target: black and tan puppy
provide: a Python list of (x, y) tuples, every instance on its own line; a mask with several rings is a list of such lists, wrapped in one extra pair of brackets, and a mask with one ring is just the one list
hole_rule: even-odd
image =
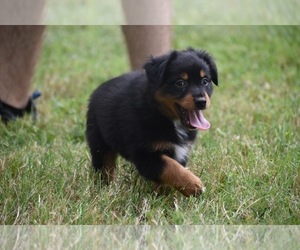
[(145, 71), (135, 71), (110, 80), (97, 88), (90, 98), (87, 115), (86, 134), (92, 157), (92, 163), (95, 169), (99, 170), (108, 175), (109, 179), (113, 179), (117, 153), (132, 162), (142, 176), (160, 185), (172, 186), (186, 196), (200, 194), (206, 190), (200, 179), (185, 168), (189, 151), (196, 137), (197, 130), (207, 130), (210, 126), (209, 122), (204, 118), (202, 111), (210, 105), (210, 98), (213, 92), (213, 84), (218, 84), (217, 68), (211, 56), (203, 50), (199, 51), (190, 48), (184, 51), (172, 51), (165, 55), (150, 59), (144, 66)]

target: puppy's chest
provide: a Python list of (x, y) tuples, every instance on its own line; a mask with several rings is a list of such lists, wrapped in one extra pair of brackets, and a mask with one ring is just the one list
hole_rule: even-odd
[(188, 157), (188, 154), (193, 144), (195, 137), (190, 134), (181, 124), (177, 123), (175, 123), (175, 128), (177, 139), (178, 142), (173, 144), (174, 146), (174, 157), (176, 160), (184, 165), (185, 165), (186, 162)]

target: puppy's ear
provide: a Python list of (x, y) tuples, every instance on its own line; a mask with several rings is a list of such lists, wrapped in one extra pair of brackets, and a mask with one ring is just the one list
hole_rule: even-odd
[(171, 61), (176, 58), (177, 54), (177, 52), (175, 51), (171, 51), (170, 53), (156, 57), (151, 57), (147, 63), (145, 64), (143, 68), (145, 69), (146, 75), (150, 84), (151, 90), (153, 91), (155, 90), (163, 84), (165, 71), (167, 67), (170, 62)]
[(210, 54), (203, 50), (196, 52), (198, 57), (202, 59), (208, 64), (210, 71), (213, 83), (218, 86), (218, 72), (217, 67), (213, 59), (210, 55)]

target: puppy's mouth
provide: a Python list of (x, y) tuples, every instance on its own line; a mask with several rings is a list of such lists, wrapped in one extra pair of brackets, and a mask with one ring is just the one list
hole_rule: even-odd
[(201, 110), (188, 110), (177, 104), (176, 103), (177, 109), (178, 109), (181, 121), (185, 127), (186, 127), (190, 130), (195, 130), (197, 129), (202, 130), (204, 131), (209, 129), (210, 128), (210, 124), (205, 118)]

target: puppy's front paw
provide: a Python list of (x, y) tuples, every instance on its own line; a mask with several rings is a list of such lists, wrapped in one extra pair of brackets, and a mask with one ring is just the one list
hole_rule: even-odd
[(165, 161), (165, 166), (162, 173), (161, 178), (161, 184), (170, 186), (181, 192), (182, 194), (186, 196), (197, 195), (204, 193), (205, 189), (204, 185), (203, 184), (200, 179), (191, 172), (182, 166), (176, 161), (165, 155), (161, 158)]
[(188, 179), (190, 179), (188, 183), (178, 190), (182, 193), (182, 194), (188, 197), (192, 195), (196, 196), (200, 195), (204, 193), (206, 188), (205, 187), (199, 178), (195, 176), (191, 176), (193, 177)]

